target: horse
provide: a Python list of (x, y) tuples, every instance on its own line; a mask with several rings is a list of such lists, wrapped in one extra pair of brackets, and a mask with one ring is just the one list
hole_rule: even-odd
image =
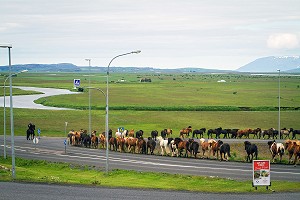
[(204, 138), (201, 138), (200, 140), (200, 144), (202, 151), (202, 158), (204, 158), (204, 155), (207, 150), (209, 153), (206, 158), (209, 158), (210, 157), (211, 149), (211, 145), (214, 141), (215, 143), (217, 142), (213, 139), (211, 139), (207, 141), (206, 142)]
[(169, 128), (167, 129), (163, 129), (161, 132), (161, 137), (166, 138), (167, 138), (172, 134), (173, 130)]
[[(249, 162), (252, 162), (254, 155), (256, 160), (257, 160), (258, 153), (258, 149), (256, 144), (252, 144), (248, 141), (246, 141), (244, 142), (246, 153), (247, 153), (247, 157), (246, 161), (247, 163), (249, 159)], [(251, 159), (250, 157), (251, 154)]]
[(138, 139), (136, 147), (137, 145), (137, 152), (142, 154), (146, 154), (147, 151), (146, 150), (147, 146), (146, 148), (146, 141), (141, 137), (139, 138)]
[(180, 137), (183, 138), (184, 138), (184, 134), (185, 135), (189, 136), (189, 132), (190, 134), (192, 132), (192, 128), (190, 125), (188, 128), (184, 128), (180, 130)]
[(142, 130), (140, 130), (136, 132), (136, 138), (142, 138), (144, 131)]
[(291, 128), (290, 130), (292, 130), (292, 139), (296, 139), (296, 135), (300, 135), (300, 130), (295, 130)]
[(115, 136), (116, 138), (121, 137), (123, 138), (127, 136), (128, 134), (128, 130), (125, 129), (123, 132), (121, 132), (118, 130), (115, 134)]
[(295, 147), (294, 144), (294, 140), (287, 139), (289, 140), (284, 141), (284, 145), (285, 149), (286, 150), (288, 154), (288, 158), (289, 162), (288, 163), (289, 165), (292, 161), (292, 157), (294, 154)]
[(168, 154), (168, 152), (170, 152), (169, 144), (169, 140), (168, 139), (164, 139), (162, 136), (158, 136), (157, 139), (159, 145), (161, 149), (161, 154), (162, 156)]
[(176, 146), (178, 150), (178, 152), (177, 156), (181, 156), (180, 157), (182, 156), (182, 151), (185, 150), (185, 154), (184, 157), (188, 157), (188, 152), (190, 152), (190, 142), (187, 140), (183, 140), (180, 138), (175, 138), (174, 143)]
[(94, 131), (96, 130), (92, 131), (91, 138), (91, 147), (97, 149), (98, 147), (99, 141), (97, 136), (96, 135), (96, 131)]
[(158, 131), (157, 130), (153, 130), (152, 132), (151, 130), (151, 135), (152, 139), (156, 141), (156, 137), (158, 136)]
[(84, 137), (82, 141), (83, 141), (83, 143), (84, 147), (88, 148), (86, 147), (90, 148), (91, 146), (91, 139), (90, 135), (86, 134), (88, 135), (84, 135)]
[(190, 149), (190, 153), (192, 157), (193, 154), (195, 159), (196, 159), (198, 153), (199, 147), (199, 143), (195, 141), (193, 140), (195, 139), (191, 139), (189, 140), (190, 146), (189, 145)]
[(228, 157), (231, 157), (230, 152), (230, 145), (228, 143), (224, 143), (220, 140), (216, 143), (218, 143), (218, 145), (220, 153), (220, 161), (222, 161), (223, 160), (223, 156), (224, 154), (224, 159), (226, 159), (226, 161), (228, 161)]
[(125, 145), (127, 146), (128, 152), (135, 153), (137, 143), (138, 139), (133, 137), (129, 137), (125, 139)]
[(104, 132), (100, 134), (99, 135), (99, 141), (100, 145), (99, 145), (101, 149), (101, 145), (103, 149), (104, 148), (106, 147), (106, 143), (105, 132)]
[(193, 138), (195, 138), (195, 134), (198, 140), (198, 136), (199, 134), (201, 139), (206, 131), (206, 128), (202, 128), (200, 129), (195, 129), (193, 132)]
[[(270, 139), (272, 137), (274, 140), (276, 136), (277, 139), (276, 130), (273, 128), (269, 128), (271, 129), (263, 130), (261, 133), (264, 140), (266, 135), (269, 137), (266, 139)], [(278, 135), (278, 130), (277, 133)]]
[(262, 131), (261, 128), (257, 128), (253, 130), (251, 129), (250, 128), (251, 132), (250, 130), (249, 135), (252, 134), (253, 136), (253, 140), (256, 136), (257, 139), (260, 138), (261, 132)]
[(252, 131), (252, 129), (244, 129), (242, 130), (238, 130), (237, 133), (237, 137), (241, 139), (244, 135), (246, 139), (247, 137), (249, 140), (249, 135)]
[[(289, 140), (290, 138), (290, 133), (293, 132), (289, 129), (284, 128), (280, 130), (280, 139), (286, 139), (288, 137)], [(285, 136), (284, 138), (282, 137)]]
[(215, 138), (218, 139), (221, 133), (222, 128), (220, 126), (219, 128), (213, 129), (209, 129), (207, 132), (208, 138), (211, 138), (212, 139), (214, 133), (216, 136)]
[(279, 155), (280, 159), (280, 163), (282, 160), (282, 156), (284, 155), (284, 151), (285, 149), (283, 144), (281, 143), (276, 143), (275, 140), (274, 141), (270, 141), (267, 143), (269, 147), (270, 153), (271, 151), (272, 158), (272, 162), (274, 163), (276, 155)]
[(123, 152), (124, 151), (125, 139), (121, 136), (120, 136), (116, 138), (117, 148), (118, 150), (119, 148), (120, 152)]
[(154, 155), (154, 151), (156, 146), (156, 143), (154, 139), (150, 137), (148, 137), (147, 146), (146, 152), (148, 155), (148, 148), (150, 150), (150, 154), (153, 155)]
[(117, 139), (115, 137), (111, 137), (109, 140), (109, 149), (115, 151), (117, 151)]
[(300, 141), (295, 141), (293, 142), (294, 146), (294, 166), (298, 165), (297, 164), (297, 162), (300, 158)]
[(128, 137), (134, 137), (135, 131), (134, 133), (134, 129), (131, 129), (128, 133)]
[(35, 125), (31, 123), (28, 124), (27, 135), (27, 140), (33, 140), (35, 136), (35, 132), (34, 134), (35, 129)]

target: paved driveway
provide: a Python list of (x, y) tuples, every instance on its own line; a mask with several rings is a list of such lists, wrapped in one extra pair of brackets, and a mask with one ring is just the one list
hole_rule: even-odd
[[(72, 92), (68, 90), (64, 89), (45, 88), (31, 87), (24, 87), (19, 86), (13, 88), (18, 88), (23, 90), (27, 90), (34, 91), (42, 92), (44, 94), (27, 95), (23, 95), (13, 96), (13, 107), (16, 108), (23, 108), (38, 109), (57, 110), (70, 110), (72, 109), (64, 108), (59, 108), (55, 107), (43, 106), (44, 105), (34, 103), (34, 100), (36, 100), (43, 97), (58, 95), (67, 94), (75, 94), (79, 92)], [(6, 106), (4, 107), (10, 107), (10, 100), (9, 96), (6, 96), (5, 101)], [(0, 106), (3, 107), (4, 103), (4, 97), (0, 98)]]

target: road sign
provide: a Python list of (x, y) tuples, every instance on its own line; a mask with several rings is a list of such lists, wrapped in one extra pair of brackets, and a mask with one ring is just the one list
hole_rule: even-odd
[(80, 79), (74, 79), (74, 87), (79, 87), (80, 85)]
[(66, 147), (67, 143), (67, 140), (64, 140), (64, 144)]
[(254, 187), (259, 186), (269, 186), (271, 185), (270, 178), (270, 160), (253, 160), (253, 185)]
[(124, 127), (119, 127), (118, 130), (118, 132), (122, 133), (125, 129)]

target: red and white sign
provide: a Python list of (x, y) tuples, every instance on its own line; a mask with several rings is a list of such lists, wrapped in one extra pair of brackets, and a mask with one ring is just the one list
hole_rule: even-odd
[(253, 186), (270, 186), (270, 160), (253, 160)]

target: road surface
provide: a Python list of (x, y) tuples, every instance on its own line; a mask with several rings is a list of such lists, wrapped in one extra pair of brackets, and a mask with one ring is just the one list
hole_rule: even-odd
[[(167, 157), (148, 155), (124, 153), (109, 151), (109, 169), (121, 169), (141, 171), (147, 171), (162, 172), (174, 174), (178, 174), (197, 175), (217, 177), (240, 180), (252, 180), (252, 163), (234, 162), (222, 162), (214, 160), (187, 158)], [(15, 152), (16, 156), (31, 159), (37, 159), (53, 161), (75, 163), (74, 164), (95, 166), (104, 169), (106, 161), (105, 149), (93, 149), (81, 147), (67, 146), (65, 153), (64, 138), (53, 138), (43, 137), (40, 139), (38, 144), (34, 144), (29, 140), (27, 141), (25, 136), (15, 137)], [(296, 181), (300, 182), (300, 166), (294, 167), (293, 165), (271, 164), (271, 180), (279, 180)], [(0, 138), (0, 155), (3, 155), (3, 135)], [(11, 152), (10, 149), (10, 136), (7, 139), (7, 150), (8, 156)]]
[(39, 184), (26, 183), (4, 182), (0, 182), (0, 200), (5, 200), (9, 199), (18, 200), (55, 200), (59, 199), (68, 200), (109, 200), (115, 199), (130, 200), (134, 199), (153, 200), (199, 200), (206, 199), (210, 200), (214, 199), (231, 200), (252, 200), (256, 199), (267, 200), (279, 200), (286, 199), (293, 200), (299, 199), (299, 193), (281, 193), (257, 194), (230, 194), (208, 193), (181, 191), (166, 191), (162, 190), (140, 189), (117, 188), (95, 187), (69, 185)]
[[(75, 94), (78, 92), (72, 92), (68, 90), (64, 89), (47, 88), (29, 87), (14, 86), (14, 88), (18, 88), (23, 90), (27, 90), (34, 91), (42, 92), (44, 94), (24, 95), (13, 96), (13, 107), (16, 108), (21, 108), (38, 109), (57, 110), (71, 110), (67, 108), (50, 107), (48, 106), (42, 106), (44, 105), (34, 103), (34, 100), (36, 100), (43, 97), (58, 95), (67, 94)], [(10, 97), (6, 96), (5, 100), (6, 108), (10, 107)], [(0, 106), (3, 107), (4, 103), (4, 99), (2, 96), (0, 99)]]

